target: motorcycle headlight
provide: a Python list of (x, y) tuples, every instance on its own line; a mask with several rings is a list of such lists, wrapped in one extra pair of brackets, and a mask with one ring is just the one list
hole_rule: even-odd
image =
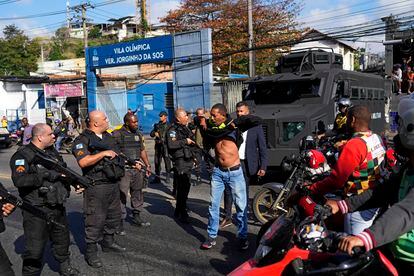
[(260, 244), (256, 251), (254, 258), (254, 259), (257, 263), (267, 255), (272, 249), (272, 247), (266, 245)]

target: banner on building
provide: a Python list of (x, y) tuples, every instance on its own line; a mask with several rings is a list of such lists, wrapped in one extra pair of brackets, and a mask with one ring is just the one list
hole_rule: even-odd
[(46, 97), (50, 98), (63, 97), (79, 97), (83, 96), (83, 87), (82, 82), (75, 82), (77, 83), (73, 83), (51, 84), (44, 84), (44, 89)]

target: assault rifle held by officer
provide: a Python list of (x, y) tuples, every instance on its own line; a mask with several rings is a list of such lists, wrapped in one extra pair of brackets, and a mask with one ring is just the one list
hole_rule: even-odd
[[(148, 172), (151, 174), (155, 175), (155, 173), (151, 171), (147, 170), (148, 169), (143, 162), (139, 159), (138, 160), (132, 159), (127, 156), (123, 153), (121, 152), (119, 152), (117, 153), (119, 157), (125, 160), (126, 164), (130, 165), (131, 166), (136, 166), (138, 162), (141, 168), (140, 171), (144, 172)], [(101, 143), (95, 142), (94, 142), (89, 145), (91, 149), (98, 151), (112, 150), (109, 147)]]
[(76, 189), (79, 189), (78, 185), (86, 189), (93, 185), (93, 181), (87, 177), (83, 176), (71, 169), (63, 165), (52, 157), (44, 153), (36, 152), (35, 156), (36, 162), (40, 164), (46, 168), (57, 172), (62, 174), (62, 180), (65, 180)]
[(20, 199), (6, 191), (1, 185), (0, 188), (0, 202), (1, 204), (8, 203), (20, 208), (23, 210), (28, 212), (35, 216), (44, 220), (49, 224), (53, 224), (59, 227), (65, 228), (66, 226), (56, 221), (55, 220), (52, 215), (46, 213), (37, 207), (25, 201)]

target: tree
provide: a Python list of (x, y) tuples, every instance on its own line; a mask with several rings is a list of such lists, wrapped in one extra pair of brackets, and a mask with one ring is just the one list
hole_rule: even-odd
[[(222, 54), (243, 49), (248, 49), (248, 21), (247, 0), (183, 0), (178, 9), (170, 11), (161, 21), (167, 25), (166, 29), (171, 32), (177, 32), (193, 30), (204, 28), (212, 28), (213, 52), (215, 56), (224, 57), (214, 61), (214, 68), (220, 67), (221, 71), (225, 71), (229, 69), (229, 58)], [(287, 41), (291, 41), (299, 38), (300, 36), (295, 19), (300, 10), (301, 5), (294, 0), (257, 0), (253, 2), (253, 17), (254, 27), (255, 47), (261, 47), (271, 45), (279, 45)], [(284, 47), (276, 47), (256, 51), (256, 69), (258, 74), (270, 73), (274, 72), (275, 61), (280, 57), (281, 53), (290, 47), (286, 46)], [(232, 54), (232, 71), (240, 73), (248, 73), (248, 51)]]
[(0, 75), (28, 76), (30, 72), (33, 72), (37, 70), (37, 62), (40, 55), (40, 45), (38, 40), (30, 39), (19, 28), (14, 25), (8, 25), (3, 30), (4, 38), (0, 38), (0, 59)]

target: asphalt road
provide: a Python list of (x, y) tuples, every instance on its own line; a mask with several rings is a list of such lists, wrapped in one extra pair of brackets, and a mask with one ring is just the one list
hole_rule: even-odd
[[(209, 198), (209, 184), (206, 179), (203, 184), (191, 188), (188, 204), (190, 210), (191, 221), (190, 225), (183, 225), (173, 219), (173, 214), (175, 202), (170, 194), (173, 184), (152, 184), (146, 191), (144, 216), (151, 222), (151, 226), (147, 228), (139, 228), (126, 223), (125, 227), (127, 232), (126, 236), (117, 238), (120, 244), (128, 248), (128, 252), (120, 254), (99, 252), (105, 266), (99, 269), (93, 269), (86, 264), (83, 255), (85, 250), (82, 203), (82, 195), (71, 194), (67, 206), (71, 235), (71, 243), (70, 247), (72, 263), (85, 275), (209, 275), (227, 274), (254, 254), (255, 237), (260, 227), (249, 219), (249, 234), (250, 248), (246, 251), (238, 251), (236, 236), (237, 231), (236, 226), (232, 225), (219, 232), (216, 246), (207, 251), (199, 249), (200, 244), (205, 240)], [(19, 209), (9, 217), (5, 219), (7, 230), (0, 235), (3, 246), (6, 250), (15, 270), (16, 275), (20, 275), (22, 263), (21, 255), (24, 251), (24, 239), (21, 213)], [(17, 194), (17, 189), (13, 186), (10, 176), (9, 159), (16, 149), (16, 147), (0, 150), (0, 180), (13, 194)], [(44, 254), (44, 265), (42, 275), (58, 275), (58, 265), (51, 254), (49, 245)], [(79, 170), (73, 155), (64, 154), (64, 159), (72, 169)], [(147, 139), (147, 147), (151, 160), (153, 160), (152, 140)], [(258, 187), (251, 187), (250, 195), (252, 198)]]

